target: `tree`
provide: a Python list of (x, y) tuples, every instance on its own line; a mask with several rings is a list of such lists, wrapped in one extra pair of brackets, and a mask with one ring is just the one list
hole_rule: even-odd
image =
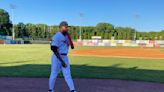
[(161, 33), (162, 40), (164, 40), (164, 30), (163, 30), (159, 33)]
[[(99, 23), (96, 25), (96, 29), (95, 34), (97, 35), (101, 35), (102, 37), (103, 39), (105, 35), (107, 36), (108, 34), (114, 30), (114, 26), (112, 24), (108, 23)], [(105, 33), (106, 33), (107, 34), (105, 34)]]
[(108, 23), (98, 23), (96, 26), (96, 30), (99, 31), (112, 32), (110, 31), (114, 30), (114, 26), (112, 24)]
[(25, 38), (23, 37), (28, 37), (29, 36), (28, 32), (30, 31), (26, 30), (26, 25), (24, 23), (20, 22), (21, 23), (18, 23), (15, 29), (16, 37)]
[(31, 23), (27, 23), (26, 25), (26, 29), (28, 32), (28, 34), (29, 38), (33, 39), (36, 38), (35, 33), (36, 35), (36, 31), (35, 28), (36, 30), (36, 25), (35, 25)]
[(124, 36), (123, 32), (124, 34), (124, 28), (122, 27), (115, 27), (115, 30), (118, 34), (117, 39), (122, 40), (123, 38), (123, 34)]
[(12, 24), (9, 18), (10, 17), (8, 13), (9, 12), (4, 11), (6, 10), (0, 9), (0, 35), (11, 35), (12, 34), (11, 30), (12, 26)]
[[(116, 38), (122, 40), (120, 39), (127, 40), (133, 40), (134, 34), (135, 29), (128, 27), (116, 27), (115, 30), (114, 34)], [(116, 34), (117, 34), (117, 35), (116, 36)]]

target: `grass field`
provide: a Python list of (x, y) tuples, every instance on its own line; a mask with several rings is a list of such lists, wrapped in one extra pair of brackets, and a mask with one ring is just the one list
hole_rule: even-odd
[[(119, 58), (101, 57), (97, 57), (73, 56), (69, 55), (71, 63), (72, 76), (78, 78), (102, 78), (119, 79), (128, 80), (147, 81), (164, 83), (164, 60), (156, 59), (141, 59)], [(50, 63), (51, 52), (49, 48), (49, 45), (0, 45), (0, 76), (3, 77), (49, 77), (50, 71), (50, 67), (51, 61)], [(110, 48), (108, 47), (78, 47), (75, 49), (93, 49), (106, 48)], [(59, 76), (62, 77), (61, 73)], [(164, 51), (163, 49), (160, 50)], [(72, 50), (69, 51), (72, 52)]]

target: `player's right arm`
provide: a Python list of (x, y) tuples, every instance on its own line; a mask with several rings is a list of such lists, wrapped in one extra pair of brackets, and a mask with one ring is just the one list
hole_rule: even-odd
[(59, 60), (61, 63), (63, 67), (67, 67), (65, 63), (61, 57), (57, 49), (58, 49), (59, 45), (59, 40), (57, 36), (58, 35), (54, 35), (52, 38), (51, 45), (51, 49), (56, 56)]

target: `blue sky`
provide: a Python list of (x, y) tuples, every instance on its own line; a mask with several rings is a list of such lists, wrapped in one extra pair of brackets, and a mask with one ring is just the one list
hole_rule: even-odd
[[(50, 25), (59, 24), (60, 21), (64, 20), (68, 21), (70, 25), (76, 25), (95, 26), (97, 23), (102, 22), (108, 22), (114, 25), (115, 26), (121, 26), (125, 27), (126, 26), (135, 28), (139, 31), (160, 31), (164, 29), (164, 0), (0, 0), (0, 8), (2, 8), (6, 10), (11, 14), (12, 9), (8, 6), (11, 4), (15, 4), (16, 5), (16, 9), (14, 11), (14, 17), (13, 19), (14, 23), (22, 22), (27, 23), (44, 23)], [(83, 13), (85, 15), (81, 18), (79, 15), (79, 13)], [(137, 15), (139, 17), (134, 17)]]

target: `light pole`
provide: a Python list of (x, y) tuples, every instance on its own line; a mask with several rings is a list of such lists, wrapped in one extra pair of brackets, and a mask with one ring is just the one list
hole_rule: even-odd
[(50, 25), (48, 30), (49, 34), (48, 36), (49, 36), (48, 38), (50, 38), (50, 37), (51, 32), (52, 28)]
[[(80, 24), (80, 29), (79, 36), (80, 34), (79, 38), (81, 41), (82, 37), (82, 27)], [(84, 16), (84, 14), (83, 13), (79, 13), (80, 19), (81, 19), (81, 23), (82, 25), (82, 19)]]
[[(134, 14), (134, 18), (136, 22), (140, 17), (140, 15), (138, 14)], [(137, 36), (137, 30), (136, 28), (134, 36), (134, 40), (136, 40)], [(136, 24), (136, 23), (135, 22), (135, 24)]]
[(14, 25), (14, 9), (16, 9), (16, 5), (12, 4), (10, 4), (10, 8), (13, 10), (11, 11), (12, 15), (11, 13), (12, 19), (11, 17), (13, 25), (12, 30), (12, 40), (15, 40), (15, 36)]

